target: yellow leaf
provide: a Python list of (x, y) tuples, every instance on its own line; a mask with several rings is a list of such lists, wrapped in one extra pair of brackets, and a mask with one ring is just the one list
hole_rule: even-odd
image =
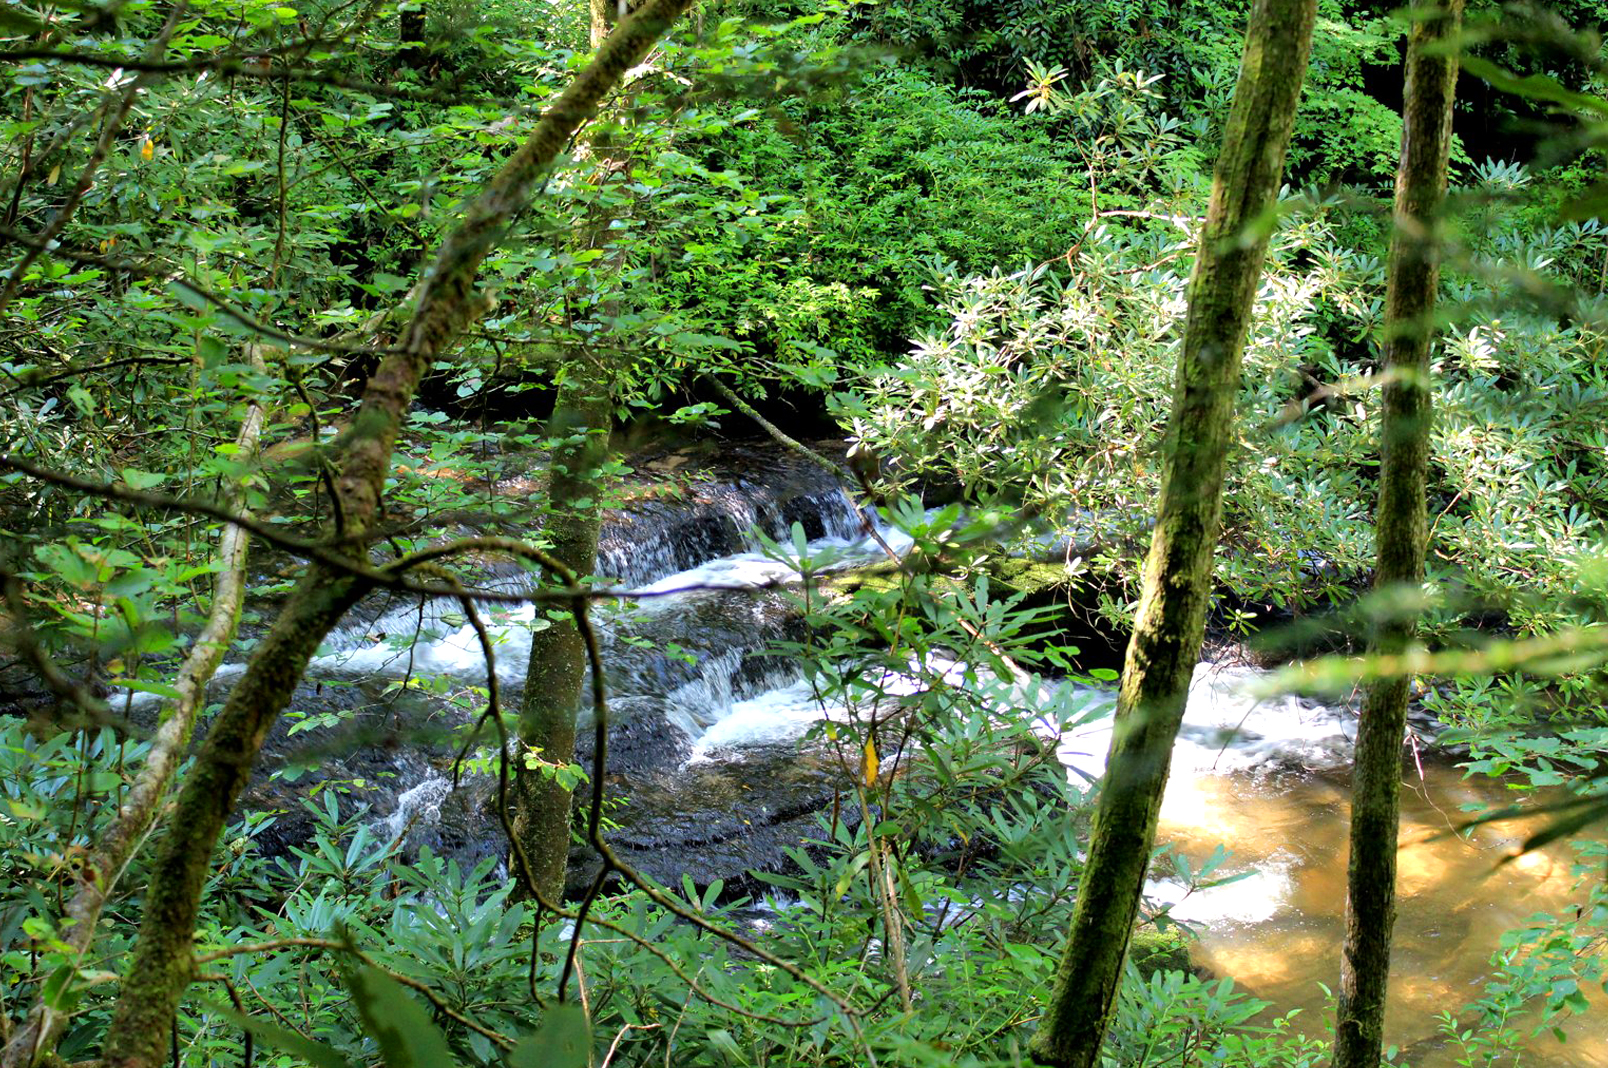
[(149, 135), (142, 138), (140, 149), (140, 155), (143, 160), (148, 162), (152, 160), (154, 156), (154, 143)]
[(56, 185), (59, 179), (62, 164), (58, 163), (52, 167), (47, 176), (47, 185), (52, 186)]
[(864, 782), (867, 787), (874, 786), (877, 780), (879, 768), (879, 761), (873, 738), (868, 737), (864, 745), (862, 771)]

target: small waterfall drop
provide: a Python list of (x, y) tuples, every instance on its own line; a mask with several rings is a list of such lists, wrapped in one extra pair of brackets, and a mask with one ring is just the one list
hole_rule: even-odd
[(385, 840), (395, 842), (418, 826), (434, 827), (441, 820), (441, 809), (453, 787), (451, 780), (444, 776), (431, 772), (422, 780), (399, 795), (393, 812), (378, 821), (378, 826), (384, 833)]

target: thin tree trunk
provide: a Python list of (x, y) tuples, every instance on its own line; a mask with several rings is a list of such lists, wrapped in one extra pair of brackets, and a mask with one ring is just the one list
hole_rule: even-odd
[(398, 57), (402, 64), (409, 68), (417, 70), (424, 66), (427, 54), (426, 47), (427, 8), (422, 0), (399, 13), (399, 39), (403, 47), (398, 50)]
[(1307, 63), (1317, 0), (1256, 0), (1250, 13), (1242, 64), (1188, 295), (1189, 303), (1172, 409), (1164, 443), (1164, 471), (1158, 511), (1135, 627), (1126, 655), (1111, 747), (1069, 939), (1046, 1013), (1029, 1049), (1043, 1063), (1070, 1068), (1094, 1068), (1113, 1012), (1153, 843), (1173, 746), (1202, 640), (1243, 349), (1261, 273), (1287, 144)]
[[(558, 390), (547, 436), (565, 443), (555, 447), (549, 464), (548, 497), (549, 516), (543, 527), (554, 558), (580, 577), (595, 571), (601, 527), (602, 468), (608, 458), (613, 409), (611, 368), (597, 361), (601, 354), (581, 351)], [(533, 632), (517, 734), (522, 748), (548, 764), (566, 764), (574, 758), (578, 716), (587, 666), (587, 649), (570, 612), (549, 613), (547, 627)], [(573, 790), (521, 759), (515, 765), (513, 830), (531, 864), (537, 898), (557, 904), (565, 888)], [(611, 0), (589, 0), (589, 39), (594, 50), (601, 47), (610, 30)], [(581, 244), (603, 245), (609, 237), (612, 214), (606, 211), (589, 225)], [(588, 139), (584, 149), (593, 156), (607, 151), (606, 134)], [(618, 296), (603, 301), (604, 317), (618, 317)], [(605, 159), (599, 166), (599, 182), (606, 182), (614, 165)]]
[[(82, 868), (78, 890), (63, 912), (62, 939), (82, 961), (92, 945), (104, 905), (150, 830), (173, 777), (188, 748), (207, 688), (234, 636), (243, 602), (249, 534), (231, 523), (221, 533), (217, 556), (219, 565), (209, 617), (180, 668), (174, 685), (178, 695), (160, 723), (141, 769), (109, 828), (98, 837), (94, 852)], [(67, 1014), (55, 1011), (40, 997), (23, 1026), (11, 1038), (0, 1057), (3, 1068), (30, 1068), (52, 1054), (67, 1022)], [(267, 412), (255, 401), (249, 405), (235, 442), (243, 461), (254, 457)], [(265, 370), (260, 351), (249, 345), (248, 360), (260, 371)], [(235, 506), (239, 496), (238, 484), (225, 493), (226, 502)]]
[[(600, 470), (607, 459), (613, 402), (607, 369), (580, 363), (559, 389), (548, 435), (564, 442), (552, 451), (548, 489), (549, 516), (543, 527), (551, 555), (580, 577), (595, 571), (600, 527)], [(534, 631), (517, 735), (524, 747), (539, 750), (538, 758), (549, 763), (567, 763), (574, 758), (577, 716), (586, 672), (586, 647), (571, 615), (550, 612), (546, 628)], [(558, 903), (563, 893), (569, 844), (571, 790), (522, 760), (516, 762), (514, 831), (533, 867), (537, 893), (547, 901)]]
[[(1460, 28), (1464, 0), (1419, 0), (1406, 58), (1402, 152), (1396, 182), (1395, 225), (1387, 277), (1380, 483), (1376, 517), (1376, 592), (1415, 595), (1423, 579), (1427, 534), (1426, 486), (1432, 416), (1430, 353), (1439, 276), (1434, 235), (1445, 198), (1457, 67), (1455, 50), (1445, 47)], [(1380, 1062), (1393, 923), (1402, 757), (1410, 679), (1403, 676), (1375, 682), (1367, 689), (1355, 747), (1346, 924), (1333, 1063), (1339, 1068), (1375, 1068)], [(1407, 646), (1416, 624), (1416, 612), (1386, 609), (1369, 642), (1374, 653), (1398, 654)]]
[[(140, 930), (105, 1044), (104, 1064), (118, 1068), (155, 1068), (166, 1059), (169, 1032), (182, 994), (195, 975), (192, 943), (200, 896), (217, 838), (248, 778), (262, 743), (324, 637), (364, 591), (355, 577), (328, 564), (310, 564), (270, 631), (260, 643), (211, 730), (180, 795), (153, 872)], [(479, 265), (529, 201), (540, 180), (605, 97), (692, 0), (649, 0), (610, 36), (591, 63), (544, 114), (536, 129), (495, 175), (439, 249), (400, 345), (388, 352), (366, 384), (360, 409), (337, 444), (335, 490), (344, 520), (345, 548), (361, 558), (380, 513), (381, 496), (401, 422), (426, 368), (450, 348), (466, 325), (485, 308), (474, 287)]]

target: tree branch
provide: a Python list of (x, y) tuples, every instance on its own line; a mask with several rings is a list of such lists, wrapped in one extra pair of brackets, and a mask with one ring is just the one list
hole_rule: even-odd
[[(262, 639), (211, 730), (185, 786), (153, 872), (140, 930), (104, 1047), (108, 1068), (157, 1068), (165, 1054), (163, 1036), (194, 973), (192, 939), (211, 854), (269, 732), (325, 636), (370, 585), (343, 567), (336, 571), (316, 562), (307, 570), (272, 628)], [(439, 247), (400, 347), (387, 354), (367, 381), (358, 413), (336, 443), (335, 486), (346, 522), (341, 549), (360, 552), (381, 517), (381, 501), (402, 420), (428, 367), (448, 352), (465, 326), (485, 308), (474, 287), (481, 263), (520, 214), (574, 133), (692, 0), (649, 0), (621, 23), (566, 91), (548, 108), (532, 134), (494, 176)]]
[[(95, 850), (81, 869), (79, 889), (63, 913), (64, 940), (81, 959), (92, 945), (105, 904), (154, 823), (160, 805), (185, 754), (205, 697), (205, 690), (233, 639), (244, 597), (248, 540), (244, 528), (232, 523), (224, 528), (218, 546), (218, 570), (212, 606), (206, 623), (179, 670), (175, 686), (178, 693), (170, 713), (161, 722), (141, 770), (111, 825), (97, 837)], [(53, 1051), (69, 1017), (40, 998), (25, 1023), (0, 1054), (2, 1068), (28, 1068)], [(241, 454), (249, 457), (257, 448), (268, 414), (259, 402), (250, 404), (235, 442)], [(266, 370), (261, 353), (251, 346), (248, 359), (258, 371)], [(239, 485), (231, 487), (230, 497), (239, 498)]]
[[(88, 161), (65, 201), (48, 223), (33, 245), (28, 247), (19, 263), (11, 269), (0, 292), (0, 314), (10, 304), (27, 270), (37, 259), (43, 248), (53, 243), (70, 221), (83, 197), (93, 184), (95, 175), (108, 156), (125, 119), (140, 91), (149, 81), (149, 76), (141, 75), (134, 79), (119, 97), (115, 108), (107, 119)], [(146, 59), (154, 62), (162, 55), (188, 6), (187, 0), (180, 0), (172, 6), (165, 24), (147, 46)]]

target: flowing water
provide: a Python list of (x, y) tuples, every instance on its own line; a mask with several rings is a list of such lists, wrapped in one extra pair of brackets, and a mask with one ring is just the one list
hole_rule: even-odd
[[(1179, 917), (1199, 924), (1198, 962), (1284, 1009), (1301, 1008), (1308, 1031), (1316, 1029), (1328, 1008), (1320, 983), (1336, 988), (1343, 919), (1349, 803), (1345, 776), (1326, 772), (1272, 779), (1235, 775), (1188, 780), (1169, 794), (1163, 834), (1187, 853), (1204, 856), (1220, 841), (1235, 851), (1227, 871), (1254, 869), (1258, 874), (1245, 882), (1205, 892), (1177, 907)], [(1454, 768), (1426, 760), (1421, 778), (1411, 769), (1404, 789), (1398, 878), (1399, 912), (1395, 933), (1386, 1035), (1419, 1068), (1456, 1064), (1455, 1052), (1439, 1035), (1433, 1018), (1445, 1009), (1469, 1022), (1461, 1008), (1482, 995), (1502, 934), (1541, 912), (1568, 915), (1579, 900), (1568, 847), (1555, 846), (1497, 865), (1536, 824), (1535, 820), (1486, 826), (1467, 841), (1446, 833), (1465, 802), (1486, 805), (1498, 799), (1488, 784), (1465, 782)], [(1526, 1043), (1526, 1064), (1600, 1068), (1608, 1063), (1608, 1017), (1598, 996), (1591, 1014), (1563, 1021), (1565, 1044), (1546, 1031)]]
[[(1260, 701), (1250, 694), (1263, 674), (1251, 668), (1202, 665), (1196, 675), (1161, 814), (1161, 837), (1198, 866), (1220, 845), (1232, 852), (1214, 877), (1251, 873), (1239, 881), (1187, 895), (1178, 880), (1158, 880), (1147, 887), (1152, 900), (1198, 932), (1195, 962), (1273, 1004), (1276, 1014), (1301, 1009), (1301, 1029), (1320, 1034), (1331, 1007), (1322, 986), (1337, 988), (1344, 917), (1349, 820), (1349, 761), (1354, 721), (1349, 709), (1286, 697)], [(1425, 745), (1404, 773), (1397, 886), (1398, 899), (1386, 1036), (1418, 1068), (1456, 1065), (1456, 1052), (1440, 1035), (1435, 1017), (1445, 1009), (1470, 1025), (1463, 1007), (1483, 995), (1502, 936), (1541, 912), (1567, 916), (1586, 895), (1577, 886), (1573, 850), (1561, 842), (1501, 864), (1543, 820), (1538, 817), (1488, 824), (1464, 838), (1452, 832), (1469, 806), (1496, 807), (1514, 800), (1501, 784), (1485, 778), (1468, 779), (1442, 754)], [(1608, 1018), (1598, 997), (1592, 1013), (1561, 1022), (1568, 1041), (1561, 1044), (1547, 1031), (1525, 1043), (1525, 1064), (1596, 1068), (1608, 1065)], [(1062, 748), (1074, 765), (1095, 766), (1109, 733), (1097, 727)]]
[[(798, 626), (783, 597), (759, 587), (794, 574), (786, 561), (764, 553), (754, 531), (784, 542), (794, 522), (805, 528), (811, 555), (829, 554), (840, 568), (886, 558), (842, 489), (821, 473), (772, 456), (741, 474), (715, 473), (678, 501), (651, 500), (617, 515), (605, 529), (599, 571), (648, 594), (634, 611), (601, 614), (614, 725), (610, 782), (631, 794), (616, 846), (647, 873), (677, 882), (684, 871), (701, 883), (772, 863), (807, 830), (835, 787), (828, 773), (797, 756), (792, 744), (823, 714), (795, 664), (764, 650)], [(1203, 666), (1196, 678), (1163, 812), (1163, 837), (1197, 862), (1221, 844), (1233, 854), (1220, 873), (1255, 872), (1240, 882), (1187, 895), (1176, 883), (1153, 882), (1148, 894), (1198, 930), (1197, 962), (1285, 1009), (1301, 1007), (1308, 1025), (1321, 1025), (1325, 999), (1317, 983), (1336, 983), (1343, 914), (1347, 811), (1345, 776), (1353, 723), (1350, 709), (1289, 698), (1258, 701), (1245, 692), (1260, 676), (1251, 668)], [(1434, 1013), (1459, 1010), (1478, 996), (1501, 933), (1538, 911), (1569, 909), (1576, 899), (1567, 851), (1561, 846), (1497, 867), (1527, 828), (1505, 823), (1464, 840), (1443, 833), (1465, 803), (1504, 803), (1501, 785), (1463, 779), (1443, 758), (1426, 757), (1404, 796), (1401, 907), (1390, 1013), (1390, 1042), (1412, 1048), (1414, 1065), (1454, 1064), (1432, 1041)], [(448, 606), (376, 606), (334, 638), (309, 675), (315, 680), (357, 680), (372, 691), (405, 675), (434, 674), (472, 685), (486, 670), (475, 634)], [(454, 806), (440, 758), (391, 758), (395, 800), (380, 826), (392, 836), (443, 825), (476, 804)], [(1608, 1066), (1608, 1019), (1570, 1021), (1567, 1046), (1547, 1036), (1533, 1042), (1527, 1064)], [(528, 656), (528, 610), (492, 614), (499, 676), (517, 692)], [(1108, 719), (1098, 716), (1059, 745), (1065, 763), (1085, 775), (1098, 775), (1109, 739)], [(483, 822), (447, 841), (483, 853), (498, 849), (496, 830)], [(1076, 695), (1094, 708), (1110, 706), (1110, 692), (1088, 687)], [(910, 543), (885, 530), (899, 552)]]

